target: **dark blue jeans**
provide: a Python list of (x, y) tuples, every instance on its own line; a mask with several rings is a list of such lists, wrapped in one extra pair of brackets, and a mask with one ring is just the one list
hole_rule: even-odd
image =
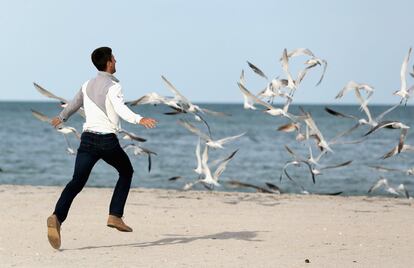
[(65, 187), (56, 205), (54, 213), (61, 223), (66, 219), (68, 212), (73, 200), (76, 196), (83, 188), (87, 181), (93, 167), (99, 159), (103, 159), (107, 163), (115, 168), (119, 174), (119, 178), (115, 187), (111, 201), (109, 210), (109, 214), (115, 216), (122, 217), (124, 212), (124, 208), (128, 195), (133, 174), (133, 168), (128, 156), (120, 146), (117, 136), (114, 134), (96, 134), (88, 132), (83, 132), (81, 138), (81, 142), (77, 152), (75, 166), (72, 180)]

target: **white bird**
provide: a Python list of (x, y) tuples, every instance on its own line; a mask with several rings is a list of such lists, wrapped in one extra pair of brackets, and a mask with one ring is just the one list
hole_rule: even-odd
[(292, 121), (296, 121), (293, 115), (287, 112), (292, 99), (288, 99), (283, 107), (284, 108), (276, 108), (274, 107), (270, 104), (263, 101), (257, 97), (252, 94), (245, 86), (240, 83), (238, 83), (238, 85), (243, 95), (245, 96), (253, 102), (261, 105), (268, 109), (263, 111), (273, 116), (283, 116), (288, 118), (292, 120)]
[(244, 135), (246, 133), (245, 132), (238, 135), (228, 137), (217, 140), (213, 140), (207, 135), (199, 130), (199, 129), (192, 125), (187, 121), (180, 119), (178, 122), (179, 124), (191, 132), (195, 134), (201, 138), (202, 139), (206, 141), (206, 145), (213, 148), (224, 148), (223, 145), (240, 137)]
[[(300, 56), (305, 55), (312, 57), (316, 57), (315, 56), (312, 51), (306, 48), (298, 48), (291, 51), (287, 52), (287, 56), (288, 58)], [(283, 58), (279, 59), (282, 60), (282, 59)]]
[(374, 91), (374, 87), (364, 83), (358, 83), (352, 80), (348, 82), (336, 96), (335, 98), (338, 99), (343, 97), (347, 92), (352, 91), (358, 92), (361, 90), (363, 90), (367, 92), (367, 97), (365, 101), (366, 102), (372, 95)]
[(208, 165), (208, 146), (205, 146), (202, 157), (201, 161), (202, 167), (202, 173), (199, 178), (198, 180), (185, 184), (184, 188), (182, 189), (187, 190), (188, 190), (198, 183), (202, 183), (207, 189), (212, 190), (212, 187), (216, 186), (220, 186), (219, 179), (219, 178), (226, 168), (226, 167), (228, 163), (234, 156), (237, 152), (239, 150), (237, 150), (233, 152), (219, 164), (214, 173), (213, 175)]
[(305, 115), (304, 121), (308, 127), (309, 128), (309, 132), (308, 136), (311, 136), (315, 138), (317, 142), (317, 144), (322, 150), (326, 150), (332, 152), (333, 152), (329, 145), (330, 144), (323, 136), (321, 132), (316, 125), (310, 113), (309, 112), (305, 112), (303, 111)]
[(384, 159), (397, 155), (399, 150), (400, 147), (400, 152), (414, 152), (414, 146), (409, 145), (407, 144), (403, 144), (402, 148), (398, 145), (394, 147), (388, 152), (381, 157), (381, 159)]
[(293, 96), (294, 90), (295, 92), (297, 86), (295, 83), (289, 70), (289, 61), (286, 48), (285, 48), (282, 55), (282, 59), (281, 64), (282, 64), (282, 68), (287, 76), (288, 80), (288, 86), (286, 86), (292, 90), (292, 93), (289, 95)]
[[(281, 97), (288, 98), (292, 98), (287, 93), (282, 91), (281, 89), (287, 87), (288, 85), (288, 80), (286, 79), (279, 79), (279, 77), (277, 77), (269, 81), (269, 78), (265, 75), (263, 71), (253, 64), (251, 62), (247, 61), (248, 64), (251, 69), (257, 74), (267, 80), (267, 84), (265, 88), (257, 94), (257, 97), (262, 98), (268, 98), (270, 99), (268, 100), (273, 102), (274, 98), (279, 96)], [(240, 83), (244, 86), (246, 87), (246, 85), (244, 79), (244, 72), (242, 72), (243, 79), (240, 79)], [(246, 106), (245, 109), (247, 109)]]
[(199, 137), (195, 152), (197, 162), (197, 166), (194, 170), (197, 174), (201, 175), (202, 173), (201, 154), (200, 156), (200, 144), (201, 140)]
[(157, 155), (156, 153), (146, 148), (140, 146), (136, 144), (128, 144), (124, 146), (123, 147), (123, 148), (125, 151), (132, 150), (132, 151), (135, 156), (146, 154), (148, 157), (148, 172), (152, 171), (151, 170), (152, 163), (151, 158), (151, 154), (156, 155)]
[[(55, 99), (60, 101), (62, 109), (63, 108), (64, 108), (68, 105), (69, 101), (61, 97), (57, 96), (38, 84), (34, 82), (33, 82), (35, 89), (40, 93), (45, 96), (49, 98)], [(78, 113), (78, 114), (85, 118), (85, 113), (82, 107), (77, 111)]]
[(177, 109), (181, 109), (181, 108), (177, 103), (179, 102), (174, 98), (170, 98), (162, 96), (155, 92), (151, 92), (143, 96), (136, 100), (125, 103), (132, 106), (134, 106), (147, 104), (151, 104), (155, 105), (160, 104), (164, 104), (173, 108)]
[[(327, 61), (316, 57), (313, 57), (305, 62), (305, 64), (309, 65), (305, 68), (306, 71), (319, 65), (319, 66), (323, 66), (323, 69), (322, 74), (319, 80), (316, 85), (317, 86), (321, 83), (323, 79), (326, 72), (327, 66)], [(301, 79), (303, 79), (302, 77)], [(299, 82), (300, 84), (300, 81)]]
[(410, 198), (408, 191), (406, 189), (403, 184), (400, 184), (397, 188), (393, 187), (390, 186), (387, 179), (383, 177), (379, 177), (381, 178), (373, 184), (368, 191), (368, 193), (370, 193), (382, 187), (387, 192), (393, 195), (398, 196), (404, 195), (406, 198)]
[[(383, 121), (379, 123), (369, 131), (363, 135), (366, 136), (379, 130), (380, 129), (384, 128), (401, 129), (409, 129), (410, 127), (399, 121), (394, 121), (386, 120), (388, 121)], [(407, 133), (406, 132), (403, 136), (405, 137)]]
[(140, 142), (144, 142), (147, 140), (143, 138), (138, 136), (135, 134), (131, 132), (129, 132), (123, 129), (122, 129), (118, 131), (119, 133), (124, 134), (123, 139), (128, 140), (134, 140)]
[(414, 86), (407, 88), (407, 83), (406, 76), (408, 64), (412, 49), (410, 46), (408, 53), (405, 57), (402, 64), (400, 72), (400, 79), (401, 85), (400, 89), (394, 92), (394, 95), (400, 96), (401, 98), (400, 104), (401, 103), (405, 100), (405, 103), (407, 103), (409, 97), (410, 99), (410, 95), (414, 90)]
[(369, 109), (368, 106), (364, 106), (364, 108), (363, 109), (367, 117), (365, 118), (359, 118), (353, 115), (349, 115), (341, 112), (339, 112), (327, 107), (325, 107), (325, 111), (332, 115), (343, 118), (347, 118), (356, 120), (357, 121), (356, 125), (355, 125), (348, 130), (342, 133), (339, 137), (345, 136), (349, 134), (359, 127), (363, 125), (367, 125), (371, 128), (376, 127), (383, 117), (398, 107), (401, 104), (397, 104), (393, 106), (392, 106), (374, 118), (373, 118)]

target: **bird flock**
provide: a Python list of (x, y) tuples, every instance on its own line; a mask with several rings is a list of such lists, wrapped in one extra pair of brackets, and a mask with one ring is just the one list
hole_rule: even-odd
[[(308, 155), (300, 155), (289, 146), (285, 144), (285, 150), (290, 159), (283, 165), (279, 178), (280, 182), (285, 177), (299, 189), (302, 194), (309, 194), (308, 190), (295, 178), (288, 172), (293, 168), (305, 166), (308, 171), (312, 183), (316, 184), (316, 178), (329, 169), (346, 168), (352, 164), (352, 160), (330, 165), (322, 164), (330, 156), (339, 152), (334, 147), (339, 144), (348, 144), (353, 145), (365, 142), (374, 133), (390, 129), (399, 129), (398, 143), (391, 150), (383, 155), (380, 159), (387, 159), (402, 153), (414, 151), (414, 146), (404, 143), (410, 128), (406, 123), (394, 120), (384, 120), (385, 116), (400, 106), (405, 107), (414, 90), (414, 85), (409, 87), (407, 82), (408, 74), (414, 78), (414, 66), (411, 72), (407, 71), (412, 48), (410, 48), (402, 63), (400, 74), (400, 87), (392, 94), (401, 97), (400, 101), (377, 116), (372, 114), (369, 108), (369, 102), (375, 91), (374, 87), (365, 83), (350, 81), (338, 92), (335, 98), (339, 100), (347, 94), (353, 93), (364, 115), (362, 118), (326, 107), (325, 110), (328, 114), (341, 120), (348, 120), (356, 122), (351, 128), (339, 133), (329, 140), (323, 135), (311, 113), (300, 107), (300, 111), (296, 115), (289, 110), (295, 96), (300, 89), (302, 81), (312, 72), (319, 70), (321, 74), (316, 86), (320, 85), (324, 79), (328, 64), (326, 60), (318, 57), (308, 48), (298, 48), (290, 51), (284, 49), (279, 59), (282, 69), (282, 74), (271, 76), (267, 75), (258, 67), (247, 60), (247, 64), (250, 70), (264, 80), (262, 89), (257, 93), (251, 92), (245, 78), (245, 70), (241, 71), (237, 84), (243, 98), (243, 108), (277, 118), (283, 118), (288, 121), (277, 128), (278, 131), (294, 135), (292, 140), (307, 147)], [(220, 177), (239, 150), (231, 151), (222, 159), (209, 160), (209, 150), (226, 150), (225, 145), (242, 137), (247, 132), (237, 133), (228, 137), (215, 137), (205, 115), (218, 116), (232, 116), (225, 113), (204, 108), (194, 104), (179, 91), (165, 76), (161, 76), (162, 80), (168, 89), (173, 93), (173, 97), (167, 97), (155, 92), (149, 93), (135, 100), (124, 102), (130, 106), (135, 106), (148, 104), (155, 105), (163, 104), (171, 109), (166, 115), (187, 115), (177, 120), (177, 124), (198, 137), (195, 149), (195, 158), (194, 179), (185, 182), (182, 190), (188, 190), (198, 183), (211, 191), (222, 185)], [(151, 155), (156, 155), (155, 151), (145, 148), (140, 145), (147, 140), (135, 134), (122, 129), (120, 133), (124, 139), (131, 142), (122, 147), (127, 151), (131, 151), (135, 155), (146, 155), (148, 159), (148, 171), (151, 172)], [(387, 178), (381, 176), (366, 192), (371, 193), (381, 189), (395, 196), (411, 198), (403, 183), (393, 187), (389, 184)], [(265, 187), (234, 180), (226, 181), (226, 186), (239, 188), (247, 187), (263, 193), (280, 193), (284, 192), (275, 183), (267, 182)], [(79, 132), (74, 128), (61, 124), (55, 130), (63, 134), (67, 145), (67, 152), (72, 155), (76, 154), (66, 135), (73, 134), (79, 139)], [(400, 169), (371, 164), (370, 167), (380, 172), (398, 172), (408, 175), (414, 175), (414, 168)], [(55, 95), (38, 84), (34, 83), (36, 90), (46, 97), (58, 100), (63, 108), (67, 105), (69, 101)], [(296, 73), (292, 72), (290, 65), (292, 61), (303, 60), (304, 68)], [(354, 140), (344, 138), (359, 128), (364, 128), (365, 134)], [(42, 121), (51, 123), (51, 119), (37, 111), (32, 110), (33, 116)], [(185, 179), (181, 176), (174, 176), (167, 180), (173, 182)], [(84, 117), (83, 109), (79, 109), (78, 114)], [(329, 193), (335, 195), (342, 192)], [(282, 104), (275, 104), (275, 100)]]

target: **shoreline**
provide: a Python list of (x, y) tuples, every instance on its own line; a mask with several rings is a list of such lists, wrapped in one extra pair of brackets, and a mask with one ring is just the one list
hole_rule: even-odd
[[(136, 190), (138, 189), (151, 191), (152, 190), (169, 191), (173, 191), (183, 193), (187, 192), (204, 193), (222, 193), (259, 194), (275, 196), (326, 196), (349, 197), (356, 197), (377, 198), (409, 200), (414, 199), (411, 195), (409, 199), (401, 196), (394, 196), (390, 194), (387, 194), (381, 191), (378, 193), (361, 195), (359, 194), (349, 194), (343, 193), (337, 194), (341, 191), (329, 193), (312, 193), (304, 194), (292, 192), (272, 193), (268, 193), (249, 191), (237, 191), (239, 190), (229, 191), (228, 188), (221, 188), (226, 190), (219, 190), (221, 191), (214, 190), (210, 191), (206, 189), (201, 190), (197, 189), (186, 190), (169, 188), (142, 187), (132, 187), (131, 185), (130, 191)], [(22, 187), (55, 188), (59, 188), (61, 192), (67, 184), (59, 185), (43, 185), (21, 184), (0, 184), (0, 190), (2, 186), (7, 187)], [(110, 190), (114, 188), (114, 186), (90, 186), (86, 185), (83, 189), (108, 189)], [(68, 180), (66, 183), (70, 182)], [(265, 186), (262, 187), (265, 188)]]
[(75, 198), (67, 219), (62, 226), (62, 247), (59, 252), (50, 247), (46, 237), (46, 219), (50, 214), (63, 188), (50, 186), (32, 186), (0, 185), (0, 207), (4, 213), (0, 227), (0, 257), (5, 267), (103, 267), (196, 267), (305, 267), (412, 267), (412, 249), (414, 245), (414, 233), (410, 228), (414, 223), (412, 200), (382, 197), (303, 195), (287, 194), (277, 195), (260, 193), (188, 191), (137, 188), (131, 188), (125, 210), (124, 220), (135, 230), (131, 233), (121, 233), (106, 226), (107, 212), (112, 192), (112, 188), (99, 188), (87, 187)]

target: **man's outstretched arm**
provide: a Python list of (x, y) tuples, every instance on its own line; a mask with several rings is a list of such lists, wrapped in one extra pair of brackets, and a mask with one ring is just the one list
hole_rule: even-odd
[(153, 128), (155, 127), (157, 122), (155, 119), (149, 118), (145, 118), (135, 113), (128, 108), (125, 104), (123, 96), (121, 87), (120, 85), (116, 85), (109, 89), (108, 94), (108, 96), (113, 106), (116, 113), (124, 120), (130, 123), (134, 124), (138, 124), (142, 125), (147, 128)]
[(58, 116), (53, 118), (51, 122), (51, 124), (55, 127), (62, 123), (62, 122), (66, 122), (70, 117), (71, 116), (83, 106), (83, 94), (82, 89), (80, 89), (73, 99), (61, 112)]

